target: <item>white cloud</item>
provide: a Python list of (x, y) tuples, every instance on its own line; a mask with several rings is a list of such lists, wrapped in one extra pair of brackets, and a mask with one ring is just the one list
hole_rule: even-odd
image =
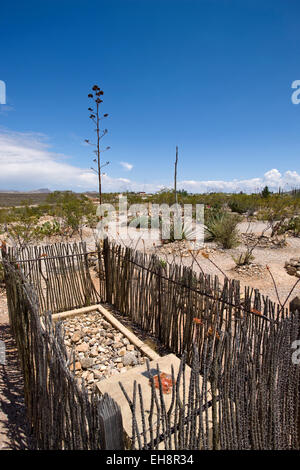
[(278, 190), (279, 187), (284, 190), (289, 190), (295, 187), (300, 187), (300, 175), (295, 171), (286, 171), (283, 175), (276, 169), (271, 169), (262, 176), (264, 177), (259, 177), (241, 180), (234, 179), (231, 181), (213, 180), (201, 181), (189, 180), (181, 181), (178, 186), (192, 192), (210, 192), (214, 191), (233, 192), (241, 191), (248, 192), (253, 192), (260, 191), (266, 184), (270, 190)]
[[(69, 159), (64, 155), (51, 152), (45, 135), (30, 133), (14, 133), (1, 130), (0, 135), (0, 189), (28, 190), (46, 187), (50, 189), (71, 189), (77, 191), (97, 190), (97, 176), (92, 170), (75, 166), (69, 163)], [(300, 174), (293, 170), (289, 170), (282, 174), (276, 169), (271, 169), (261, 177), (240, 180), (234, 179), (230, 181), (214, 180), (203, 181), (199, 180), (186, 180), (178, 183), (179, 188), (183, 188), (190, 192), (198, 192), (217, 191), (234, 192), (238, 191), (253, 192), (260, 190), (267, 184), (271, 190), (276, 190), (280, 187), (286, 189), (300, 186)], [(140, 191), (153, 192), (162, 188), (161, 184), (147, 184), (136, 182), (126, 178), (113, 178), (107, 175), (103, 176), (103, 191)], [(127, 164), (131, 169), (133, 165), (123, 162)]]
[[(42, 134), (26, 133), (15, 133), (2, 131), (0, 134), (0, 186), (1, 190), (8, 189), (26, 190), (47, 187), (50, 189), (72, 189), (76, 191), (97, 190), (97, 176), (91, 169), (76, 167), (66, 162), (67, 159), (65, 155), (54, 153), (49, 150), (46, 137)], [(122, 178), (112, 178), (108, 176), (103, 176), (103, 189), (107, 191), (118, 191), (120, 187), (130, 183), (130, 180)]]
[(133, 167), (133, 165), (127, 162), (120, 162), (120, 165), (125, 169), (128, 171), (131, 171)]
[(53, 188), (80, 187), (96, 184), (96, 175), (94, 176), (90, 170), (78, 168), (65, 162), (65, 156), (50, 152), (45, 137), (39, 134), (27, 134), (2, 132), (0, 135), (0, 180), (1, 188), (29, 189), (50, 186)]

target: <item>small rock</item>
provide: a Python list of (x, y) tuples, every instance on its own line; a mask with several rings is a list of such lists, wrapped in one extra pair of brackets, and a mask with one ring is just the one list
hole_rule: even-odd
[(125, 356), (126, 352), (126, 348), (123, 348), (119, 350), (118, 353), (119, 356)]
[(76, 347), (76, 350), (79, 352), (87, 352), (89, 348), (88, 344), (84, 343), (81, 344)]
[(99, 371), (95, 371), (94, 374), (94, 378), (97, 379), (101, 379), (102, 377), (102, 373)]
[(71, 340), (74, 344), (75, 343), (79, 342), (81, 338), (81, 332), (79, 331), (77, 331), (72, 335)]
[[(81, 362), (77, 361), (76, 363), (75, 361), (75, 371), (78, 371), (82, 369), (82, 367)], [(72, 363), (70, 366), (70, 370), (72, 370), (73, 372), (74, 368), (74, 364)]]
[(131, 352), (127, 352), (122, 359), (124, 366), (131, 365), (136, 365), (138, 362), (136, 356)]
[(118, 358), (113, 358), (113, 362), (117, 363), (122, 362), (122, 358), (120, 357), (116, 357)]
[(92, 367), (93, 363), (93, 359), (91, 358), (83, 358), (81, 361), (81, 365), (83, 369), (87, 369), (91, 367)]

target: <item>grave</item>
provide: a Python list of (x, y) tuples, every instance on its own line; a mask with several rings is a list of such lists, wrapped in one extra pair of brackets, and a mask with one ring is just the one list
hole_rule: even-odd
[[(102, 396), (106, 393), (116, 401), (120, 407), (122, 415), (123, 427), (127, 437), (130, 441), (132, 437), (132, 414), (127, 400), (119, 384), (121, 382), (129, 397), (132, 401), (134, 381), (141, 385), (143, 401), (146, 418), (149, 414), (151, 399), (151, 387), (149, 383), (149, 375), (146, 364), (134, 368), (127, 372), (119, 376), (113, 376), (108, 379), (102, 381), (97, 384), (97, 389)], [(153, 375), (157, 374), (157, 365), (161, 373), (171, 374), (171, 367), (173, 364), (175, 380), (180, 366), (180, 360), (174, 354), (170, 354), (150, 362), (150, 373)], [(137, 422), (140, 432), (142, 432), (142, 416), (139, 399), (137, 394), (136, 407), (136, 414)], [(185, 369), (185, 395), (187, 401), (191, 370), (186, 364)], [(171, 407), (172, 393), (169, 394), (164, 394), (164, 400), (167, 411)], [(211, 408), (208, 411), (208, 423), (210, 429), (212, 426), (212, 421)], [(183, 396), (183, 382), (181, 378), (179, 392), (181, 400)], [(153, 427), (156, 428), (157, 418), (157, 413), (153, 417)], [(147, 443), (150, 439), (149, 426), (147, 426)], [(164, 443), (160, 442), (159, 449), (164, 449)], [(208, 390), (208, 401), (212, 398)], [(200, 376), (200, 389), (202, 385), (202, 381)], [(173, 415), (171, 424), (174, 424), (174, 417)], [(158, 389), (157, 393), (159, 397)]]

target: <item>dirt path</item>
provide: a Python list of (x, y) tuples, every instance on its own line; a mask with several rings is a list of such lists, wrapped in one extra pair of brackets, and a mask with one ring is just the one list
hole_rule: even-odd
[(0, 366), (0, 450), (23, 450), (31, 448), (31, 442), (29, 438), (29, 431), (26, 418), (23, 391), (23, 379), (20, 370), (15, 342), (11, 334), (8, 318), (6, 298), (5, 292), (2, 290), (0, 294), (0, 339), (6, 342), (6, 352), (7, 366)]

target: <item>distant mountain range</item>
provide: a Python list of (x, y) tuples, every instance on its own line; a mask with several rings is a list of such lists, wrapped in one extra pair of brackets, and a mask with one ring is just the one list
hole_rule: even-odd
[(47, 188), (39, 188), (41, 189), (26, 191), (8, 190), (0, 190), (0, 193), (22, 193), (26, 194), (39, 193), (51, 193), (52, 191)]

